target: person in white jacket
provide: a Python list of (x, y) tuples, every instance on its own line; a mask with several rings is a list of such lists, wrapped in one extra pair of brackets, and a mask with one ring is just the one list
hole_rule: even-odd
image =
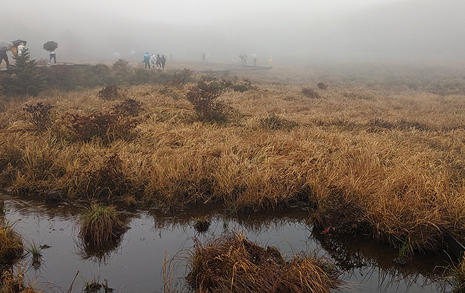
[(25, 46), (23, 42), (22, 42), (18, 45), (17, 50), (18, 52), (18, 56), (22, 56), (23, 52), (25, 48)]
[(155, 68), (157, 63), (157, 56), (156, 58), (155, 54), (152, 54), (150, 58), (150, 63), (152, 64), (152, 68)]
[(254, 53), (251, 55), (253, 59), (254, 65), (255, 67), (257, 64), (257, 55)]

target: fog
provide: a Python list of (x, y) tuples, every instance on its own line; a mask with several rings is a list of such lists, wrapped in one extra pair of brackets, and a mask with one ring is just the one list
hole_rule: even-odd
[(14, 1), (2, 1), (0, 13), (0, 40), (24, 39), (28, 41), (27, 45), (34, 59), (48, 58), (48, 53), (42, 49), (42, 44), (51, 39), (59, 44), (57, 52), (58, 61), (83, 62), (96, 62), (116, 60), (112, 53), (118, 51), (123, 59), (141, 60), (144, 53), (171, 53), (175, 60), (190, 61), (201, 61), (202, 52), (209, 54), (212, 62), (230, 62), (232, 54), (258, 54), (258, 64), (267, 64), (269, 55), (273, 57), (274, 65), (287, 63), (342, 62), (437, 62), (462, 63), (465, 58), (465, 16), (465, 1), (461, 0), (294, 0), (288, 1), (266, 0), (202, 0), (198, 1), (178, 0), (163, 1), (151, 0), (114, 1), (106, 0), (93, 1), (87, 0), (74, 1), (52, 0), (18, 0)]

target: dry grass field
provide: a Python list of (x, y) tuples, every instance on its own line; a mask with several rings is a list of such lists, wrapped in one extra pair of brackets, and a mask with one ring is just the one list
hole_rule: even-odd
[[(271, 69), (239, 71), (225, 71), (214, 65), (168, 63), (168, 70), (188, 68), (199, 78), (231, 80), (234, 84), (251, 84), (245, 91), (226, 90), (217, 99), (229, 109), (227, 120), (220, 123), (201, 121), (186, 96), (196, 83), (171, 83), (138, 85), (120, 88), (115, 99), (104, 99), (99, 93), (103, 88), (69, 92), (49, 90), (34, 98), (11, 98), (0, 100), (0, 184), (13, 194), (67, 200), (104, 201), (120, 201), (141, 206), (154, 205), (171, 208), (207, 204), (220, 204), (232, 213), (285, 208), (297, 205), (311, 207), (309, 218), (323, 228), (331, 228), (340, 233), (366, 233), (379, 240), (412, 252), (443, 248), (443, 237), (447, 232), (465, 241), (465, 79), (452, 70), (444, 72), (437, 68), (396, 69), (389, 67), (326, 68), (319, 66), (305, 68), (279, 67)], [(89, 121), (106, 129), (87, 128)], [(100, 133), (86, 137), (92, 131)]]

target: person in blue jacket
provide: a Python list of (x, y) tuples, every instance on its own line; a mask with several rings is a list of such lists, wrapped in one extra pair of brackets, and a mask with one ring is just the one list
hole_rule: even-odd
[(150, 55), (147, 51), (144, 56), (143, 62), (145, 65), (145, 69), (147, 69), (147, 66), (149, 70), (150, 68)]

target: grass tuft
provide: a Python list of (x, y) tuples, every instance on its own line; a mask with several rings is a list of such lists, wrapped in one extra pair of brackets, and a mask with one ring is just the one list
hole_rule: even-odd
[(42, 258), (43, 254), (42, 253), (43, 247), (49, 247), (47, 246), (38, 245), (33, 241), (27, 245), (26, 250), (27, 252), (31, 254), (32, 258), (32, 267), (37, 270), (38, 269), (39, 269), (42, 264), (43, 259)]
[(41, 292), (34, 289), (33, 285), (25, 285), (25, 273), (21, 267), (19, 267), (16, 273), (10, 270), (4, 270), (2, 274), (0, 282), (1, 284), (0, 288), (0, 292), (5, 293), (30, 293)]
[(12, 225), (6, 224), (2, 224), (0, 228), (0, 264), (10, 264), (22, 256), (24, 249), (22, 241), (20, 235), (15, 231), (13, 229)]
[(106, 206), (99, 204), (93, 204), (85, 210), (85, 211), (79, 218), (80, 229), (79, 234), (85, 242), (94, 247), (100, 247), (108, 245), (117, 240), (124, 230), (125, 226), (124, 222), (120, 220), (119, 214), (113, 206)]
[(207, 216), (202, 216), (194, 219), (194, 223), (193, 225), (194, 229), (198, 232), (206, 232), (210, 226), (211, 222)]
[(114, 289), (108, 286), (108, 281), (104, 278), (104, 282), (100, 282), (99, 277), (94, 277), (93, 279), (89, 281), (85, 281), (84, 284), (83, 292), (86, 293), (110, 293), (114, 291)]
[(450, 278), (453, 289), (452, 293), (453, 292), (465, 292), (465, 258), (462, 258), (462, 259), (459, 263), (451, 265), (449, 269), (450, 273)]
[(265, 117), (260, 119), (259, 121), (260, 125), (260, 128), (267, 130), (275, 130), (286, 129), (288, 130), (298, 126), (298, 123), (289, 120), (285, 118), (275, 114), (270, 114)]
[(303, 254), (298, 254), (290, 261), (286, 262), (275, 247), (264, 248), (246, 239), (242, 234), (229, 234), (216, 239), (204, 246), (197, 242), (195, 250), (190, 261), (190, 271), (187, 277), (188, 284), (196, 291), (211, 292), (329, 292), (338, 285), (337, 273), (333, 267), (314, 256), (307, 256)]

